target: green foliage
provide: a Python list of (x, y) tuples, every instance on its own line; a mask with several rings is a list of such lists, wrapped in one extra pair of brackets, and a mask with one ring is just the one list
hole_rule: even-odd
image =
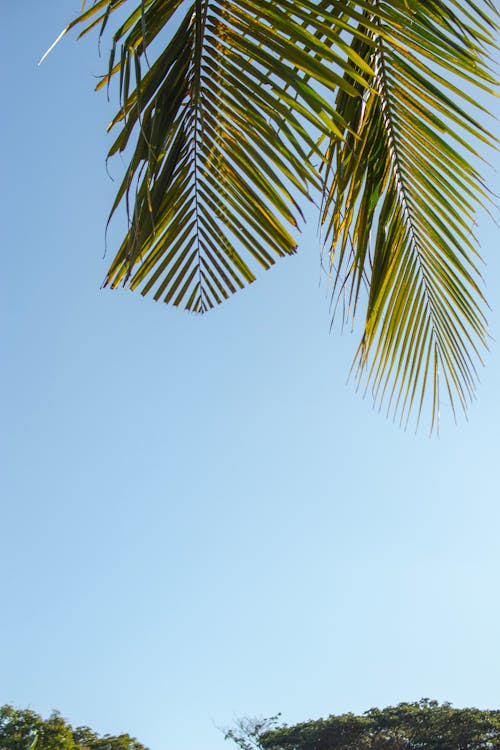
[(65, 750), (148, 750), (143, 745), (127, 734), (116, 736), (106, 735), (100, 736), (87, 727), (80, 727), (74, 728), (57, 712), (53, 712), (48, 719), (44, 719), (34, 711), (27, 709), (17, 709), (5, 704), (0, 709), (0, 750), (35, 750)]
[(478, 365), (487, 340), (477, 244), (472, 233), (476, 208), (488, 202), (488, 192), (477, 169), (479, 148), (491, 147), (495, 141), (477, 118), (487, 111), (477, 102), (495, 87), (490, 58), (495, 55), (498, 11), (491, 0), (320, 0), (142, 0), (130, 9), (128, 0), (97, 0), (66, 28), (82, 27), (81, 36), (97, 26), (102, 34), (117, 10), (108, 69), (98, 88), (119, 80), (120, 106), (109, 127), (118, 133), (108, 155), (123, 154), (130, 160), (110, 214), (124, 203), (130, 224), (104, 282), (113, 288), (122, 285), (195, 312), (205, 312), (254, 280), (259, 267), (267, 269), (279, 259), (295, 252), (303, 206), (312, 201), (318, 205), (335, 300), (343, 300), (346, 321), (361, 316), (363, 330), (354, 368), (377, 404), (387, 403), (387, 410), (406, 424), (413, 407), (419, 416), (427, 397), (430, 401), (431, 425), (439, 416), (441, 392), (447, 393), (453, 410), (466, 408), (475, 391)]
[(235, 727), (225, 731), (225, 740), (230, 739), (236, 743), (242, 750), (254, 750), (260, 747), (260, 737), (268, 732), (276, 723), (279, 718), (280, 713), (273, 717), (258, 719), (252, 719), (244, 718), (237, 721)]
[(458, 709), (448, 703), (440, 704), (435, 701), (424, 699), (414, 703), (404, 703), (383, 709), (372, 709), (361, 715), (350, 714), (334, 715), (324, 719), (302, 723), (289, 727), (285, 725), (270, 728), (266, 725), (260, 730), (261, 722), (248, 722), (239, 725), (237, 729), (227, 733), (226, 737), (233, 740), (244, 750), (249, 750), (254, 747), (263, 750), (498, 750), (500, 746), (500, 710)]

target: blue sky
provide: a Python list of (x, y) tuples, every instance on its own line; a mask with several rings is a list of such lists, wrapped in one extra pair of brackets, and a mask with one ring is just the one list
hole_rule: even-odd
[[(43, 4), (32, 2), (5, 7), (3, 154), (3, 373), (3, 497), (0, 554), (2, 589), (0, 700), (46, 713), (56, 707), (73, 723), (112, 733), (128, 731), (154, 750), (228, 749), (219, 730), (240, 716), (283, 714), (287, 722), (424, 697), (491, 708), (500, 706), (499, 572), (500, 497), (498, 427), (500, 422), (499, 285), (498, 228), (484, 216), (479, 224), (493, 341), (469, 421), (445, 419), (439, 438), (402, 431), (374, 411), (345, 380), (357, 341), (348, 334), (329, 333), (328, 288), (320, 279), (318, 243), (313, 223), (302, 236), (300, 254), (280, 264), (215, 312), (198, 319), (129, 293), (99, 290), (105, 272), (104, 227), (115, 187), (103, 168), (112, 106), (92, 88), (107, 59), (98, 59), (95, 40), (62, 42), (39, 69), (35, 63), (79, 6), (58, 0)], [(488, 172), (489, 185), (499, 194), (498, 175)], [(121, 227), (113, 227), (108, 255)], [(119, 177), (119, 162), (110, 171)]]

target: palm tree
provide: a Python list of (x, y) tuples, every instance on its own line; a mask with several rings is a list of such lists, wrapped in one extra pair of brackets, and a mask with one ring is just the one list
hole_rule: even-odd
[(477, 244), (472, 233), (475, 209), (489, 201), (487, 188), (477, 170), (478, 146), (495, 142), (477, 118), (479, 91), (491, 92), (495, 82), (491, 69), (498, 15), (492, 0), (220, 0), (142, 0), (129, 12), (127, 0), (98, 0), (66, 28), (82, 27), (81, 36), (97, 26), (102, 34), (111, 17), (115, 20), (108, 72), (96, 88), (108, 87), (113, 76), (119, 81), (120, 106), (109, 128), (119, 131), (108, 155), (126, 152), (129, 162), (110, 215), (124, 202), (129, 219), (127, 232), (103, 283), (114, 288), (120, 285), (202, 314), (254, 280), (257, 267), (268, 269), (277, 259), (296, 253), (296, 235), (305, 202), (313, 201), (318, 208), (324, 253), (333, 282), (334, 309), (341, 300), (346, 318), (353, 319), (361, 309), (362, 333), (354, 368), (378, 404), (383, 402), (406, 423), (413, 406), (418, 416), (429, 394), (432, 426), (439, 412), (440, 390), (447, 392), (453, 409), (466, 407), (474, 394), (478, 365), (487, 337)]

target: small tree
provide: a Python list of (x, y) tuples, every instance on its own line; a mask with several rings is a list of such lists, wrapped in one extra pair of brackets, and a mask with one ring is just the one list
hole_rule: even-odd
[(61, 750), (147, 750), (147, 748), (126, 733), (118, 736), (108, 735), (100, 736), (88, 727), (79, 727), (73, 728), (59, 713), (54, 711), (47, 719), (43, 719), (40, 714), (28, 709), (17, 709), (9, 705), (5, 705), (0, 708), (0, 750), (36, 750)]

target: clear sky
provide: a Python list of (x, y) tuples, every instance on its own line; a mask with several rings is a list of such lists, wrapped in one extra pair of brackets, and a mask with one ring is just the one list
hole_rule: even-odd
[[(101, 732), (130, 732), (153, 750), (227, 750), (220, 729), (241, 716), (282, 714), (288, 722), (426, 697), (487, 708), (500, 707), (500, 470), (499, 427), (500, 339), (498, 227), (482, 216), (479, 227), (491, 313), (492, 346), (468, 422), (445, 420), (439, 438), (402, 431), (373, 410), (345, 380), (357, 340), (348, 334), (329, 333), (328, 286), (320, 281), (318, 244), (314, 224), (304, 233), (299, 255), (282, 263), (216, 311), (199, 319), (127, 292), (102, 291), (105, 222), (115, 188), (103, 166), (113, 105), (92, 88), (107, 62), (107, 50), (99, 61), (94, 38), (79, 43), (68, 37), (38, 69), (37, 60), (80, 6), (78, 1), (27, 2), (3, 7), (2, 132), (2, 445), (0, 700), (47, 713), (55, 707), (75, 725), (86, 724)], [(489, 171), (488, 182), (499, 193), (498, 176)], [(118, 161), (109, 169), (119, 177)], [(121, 227), (113, 228), (111, 246)]]

